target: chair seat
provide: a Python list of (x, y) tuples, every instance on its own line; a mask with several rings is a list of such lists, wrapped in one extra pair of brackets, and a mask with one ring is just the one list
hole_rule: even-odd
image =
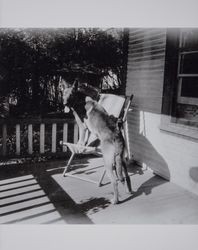
[(101, 152), (100, 148), (98, 147), (85, 146), (78, 144), (71, 143), (65, 142), (62, 143), (63, 146), (67, 146), (71, 151), (72, 153), (79, 154), (100, 154)]

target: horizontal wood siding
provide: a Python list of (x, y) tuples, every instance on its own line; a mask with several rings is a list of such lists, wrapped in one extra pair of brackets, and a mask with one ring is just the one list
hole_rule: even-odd
[(128, 62), (127, 69), (127, 74), (126, 95), (134, 94), (133, 104), (133, 109), (128, 112), (128, 131), (130, 154), (136, 161), (151, 168), (160, 175), (172, 181), (197, 194), (198, 194), (198, 142), (178, 135), (165, 132), (160, 129), (162, 101), (164, 78), (166, 38), (166, 29), (130, 29), (129, 34)]
[(145, 112), (150, 112), (160, 114), (161, 110), (162, 93), (163, 85), (166, 38), (166, 29), (139, 29), (135, 30), (131, 29), (129, 33), (128, 63), (128, 70), (126, 91), (127, 95), (134, 94), (133, 111), (129, 112), (128, 119), (129, 142), (130, 148), (130, 152), (134, 159), (141, 163), (145, 163), (146, 165), (155, 169), (159, 164), (160, 161), (161, 165), (161, 174), (169, 179), (169, 172), (167, 171), (167, 167), (160, 155), (158, 154), (149, 141), (146, 134)]
[(128, 65), (127, 84), (126, 90), (127, 94), (134, 93), (134, 101), (138, 106), (141, 109), (157, 113), (161, 113), (161, 104), (163, 84), (164, 70), (165, 55), (166, 37), (166, 29), (139, 29), (138, 31), (130, 30), (129, 35)]

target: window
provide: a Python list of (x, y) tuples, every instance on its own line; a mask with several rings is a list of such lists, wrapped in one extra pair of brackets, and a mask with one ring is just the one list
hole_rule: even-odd
[(198, 29), (184, 29), (180, 31), (179, 46), (178, 70), (178, 80), (177, 103), (177, 108), (176, 112), (177, 122), (187, 124), (189, 125), (198, 127)]
[(161, 128), (170, 132), (174, 132), (180, 134), (192, 137), (198, 139), (198, 29), (172, 29), (167, 31), (167, 37), (164, 82), (164, 88), (162, 110), (162, 119)]

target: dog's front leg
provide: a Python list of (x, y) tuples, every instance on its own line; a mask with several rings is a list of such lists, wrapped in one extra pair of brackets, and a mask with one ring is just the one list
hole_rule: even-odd
[(85, 145), (86, 139), (86, 129), (87, 129), (84, 123), (83, 123), (78, 115), (74, 109), (72, 109), (73, 113), (74, 116), (79, 129), (79, 139), (77, 144), (84, 145)]

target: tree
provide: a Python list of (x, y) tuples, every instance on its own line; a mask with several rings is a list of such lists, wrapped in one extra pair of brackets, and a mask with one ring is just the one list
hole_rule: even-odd
[(60, 93), (58, 87), (61, 75), (68, 83), (72, 83), (77, 76), (81, 82), (85, 81), (89, 84), (102, 88), (106, 87), (109, 91), (117, 89), (119, 91), (123, 88), (126, 60), (125, 38), (126, 34), (122, 29), (89, 29), (82, 28), (79, 29), (0, 29), (0, 64), (4, 65), (8, 71), (8, 76), (6, 81), (0, 82), (2, 96), (8, 96), (11, 103), (15, 103), (18, 115), (31, 114), (44, 114), (51, 111), (59, 111), (63, 110)]

